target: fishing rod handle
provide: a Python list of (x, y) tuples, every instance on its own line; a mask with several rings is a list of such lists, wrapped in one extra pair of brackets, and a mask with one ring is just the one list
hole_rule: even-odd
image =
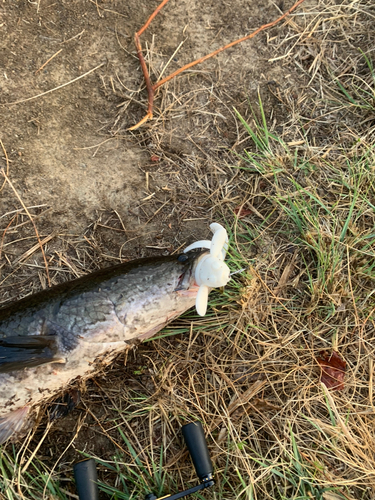
[(98, 480), (96, 466), (94, 459), (89, 459), (76, 463), (73, 468), (77, 491), (78, 492), (79, 500), (99, 500), (99, 489), (97, 484)]
[(212, 481), (213, 477), (213, 466), (210, 457), (204, 433), (201, 423), (197, 421), (182, 426), (182, 433), (188, 449), (198, 477), (202, 481)]

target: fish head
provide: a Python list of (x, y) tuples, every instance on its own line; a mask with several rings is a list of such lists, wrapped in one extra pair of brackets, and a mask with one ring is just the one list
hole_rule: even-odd
[(181, 254), (177, 256), (177, 260), (179, 264), (180, 272), (178, 283), (178, 288), (177, 286), (176, 291), (186, 291), (194, 289), (197, 292), (199, 285), (196, 280), (197, 278), (197, 269), (200, 263), (204, 258), (209, 256), (209, 251), (205, 250), (194, 250)]

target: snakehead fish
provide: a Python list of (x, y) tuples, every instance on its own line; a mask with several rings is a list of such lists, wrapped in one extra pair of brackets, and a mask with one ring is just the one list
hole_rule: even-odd
[(27, 297), (0, 309), (0, 444), (21, 430), (28, 421), (30, 413), (39, 404), (55, 395), (75, 378), (86, 376), (93, 371), (97, 360), (106, 359), (127, 348), (135, 338), (141, 340), (153, 336), (169, 322), (196, 304), (198, 314), (205, 315), (208, 293), (214, 287), (223, 286), (229, 281), (229, 270), (224, 261), (227, 239), (226, 230), (218, 224), (210, 224), (214, 235), (213, 239), (194, 243), (180, 255), (136, 260), (105, 269), (73, 281), (67, 282)]

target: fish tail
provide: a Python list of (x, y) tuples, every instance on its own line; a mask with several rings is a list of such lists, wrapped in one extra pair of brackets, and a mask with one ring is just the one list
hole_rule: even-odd
[(26, 421), (29, 409), (28, 405), (11, 412), (0, 418), (0, 445), (4, 443), (15, 433), (19, 431), (22, 428)]

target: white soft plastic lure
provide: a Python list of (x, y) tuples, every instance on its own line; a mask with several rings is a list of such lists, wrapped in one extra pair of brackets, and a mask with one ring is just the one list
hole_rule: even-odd
[(230, 279), (230, 270), (224, 261), (228, 247), (228, 236), (224, 227), (217, 223), (212, 223), (210, 226), (213, 236), (212, 240), (201, 240), (193, 243), (184, 250), (184, 253), (197, 248), (206, 248), (210, 250), (210, 253), (204, 256), (199, 262), (195, 271), (195, 280), (199, 288), (196, 300), (196, 308), (197, 312), (201, 317), (206, 314), (209, 293), (212, 288), (222, 287), (226, 285)]

